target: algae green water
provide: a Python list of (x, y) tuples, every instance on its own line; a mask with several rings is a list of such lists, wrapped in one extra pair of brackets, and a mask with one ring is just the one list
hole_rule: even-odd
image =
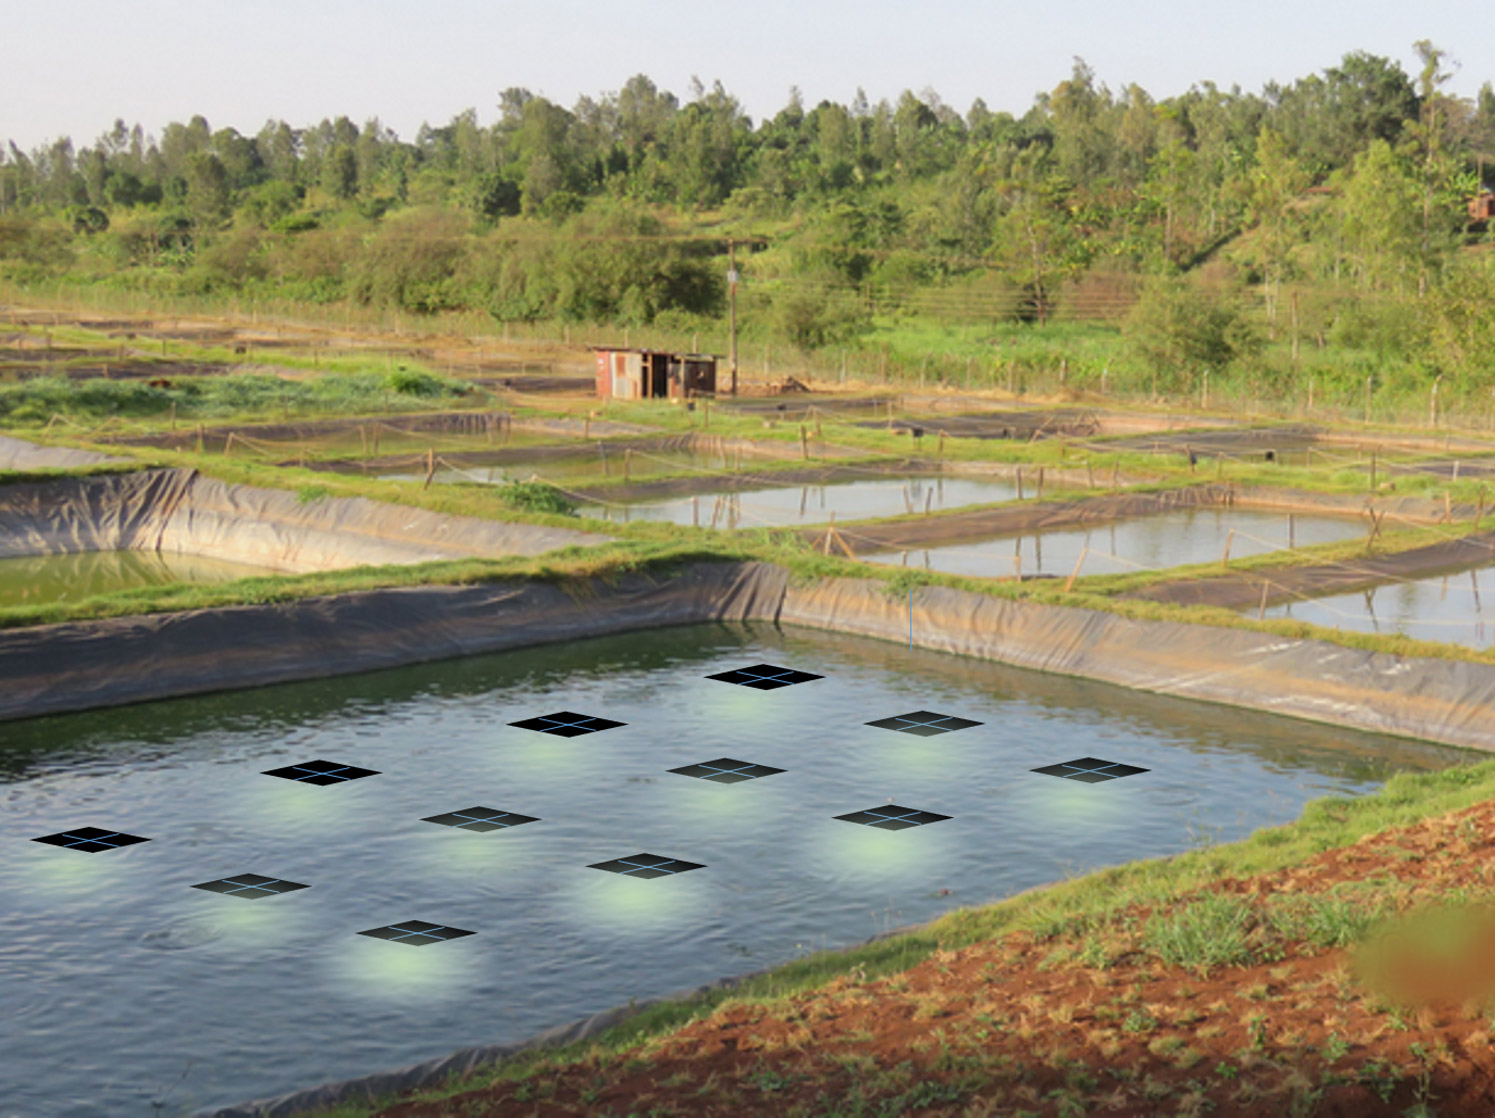
[(271, 568), (221, 560), (195, 555), (128, 550), (33, 556), (0, 559), (0, 607), (75, 601), (103, 593), (178, 582), (208, 584), (278, 573)]
[[(176, 1115), (407, 1065), (471, 1045), (514, 1041), (596, 1011), (782, 962), (1107, 864), (1172, 853), (1295, 818), (1310, 797), (1368, 793), (1397, 771), (1437, 769), (1469, 758), (1461, 751), (1157, 697), (869, 640), (801, 630), (700, 626), (582, 641), (386, 672), (0, 725), (0, 1083), (7, 1085), (0, 1113), (39, 1118)], [(644, 852), (704, 867), (657, 880), (635, 880), (590, 867)], [(822, 678), (766, 692), (707, 677), (766, 662)], [(1088, 756), (1148, 770), (1104, 783), (1081, 783), (1032, 770)], [(510, 829), (477, 834), (426, 820), (480, 806), (537, 819)], [(475, 934), (418, 947), (358, 934), (414, 919)], [(784, 770), (743, 783), (719, 784), (669, 770), (725, 758)], [(149, 840), (94, 854), (33, 840), (87, 826)], [(317, 759), (377, 774), (319, 788), (265, 773)], [(938, 736), (916, 736), (867, 723), (922, 710), (980, 723)], [(560, 737), (511, 724), (564, 711), (623, 723), (583, 736)], [(308, 886), (252, 900), (192, 887), (244, 873)], [(893, 805), (949, 818), (890, 832), (836, 817)]]

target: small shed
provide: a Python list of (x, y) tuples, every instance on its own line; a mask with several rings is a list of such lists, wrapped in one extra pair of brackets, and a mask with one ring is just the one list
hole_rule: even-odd
[(1470, 199), (1468, 205), (1469, 218), (1471, 222), (1485, 222), (1495, 219), (1495, 194), (1487, 191), (1479, 194)]
[(704, 354), (684, 354), (642, 349), (624, 349), (608, 347), (594, 347), (596, 359), (597, 391), (598, 398), (638, 399), (657, 398), (686, 399), (716, 393), (717, 356)]

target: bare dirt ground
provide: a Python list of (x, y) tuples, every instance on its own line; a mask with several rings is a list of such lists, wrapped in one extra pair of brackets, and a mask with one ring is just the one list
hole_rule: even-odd
[[(942, 950), (903, 975), (867, 982), (851, 974), (772, 1013), (752, 1004), (726, 1007), (651, 1046), (430, 1103), (403, 1102), (378, 1112), (378, 1118), (599, 1115), (1112, 1115), (1129, 1118), (1159, 1115), (1268, 1116), (1489, 1118), (1495, 1111), (1495, 1055), (1489, 1006), (1495, 924), (1438, 958), (1387, 953), (1389, 978), (1375, 989), (1350, 950), (1291, 945), (1275, 961), (1198, 973), (1128, 947), (1126, 929), (1146, 922), (1153, 910), (1141, 906), (1121, 913), (1105, 967), (1059, 959), (1051, 942), (1022, 933), (958, 950)], [(1488, 892), (1495, 870), (1495, 802), (1372, 836), (1272, 876), (1222, 880), (1209, 891), (1250, 901), (1289, 893), (1314, 897), (1382, 882), (1402, 907)]]

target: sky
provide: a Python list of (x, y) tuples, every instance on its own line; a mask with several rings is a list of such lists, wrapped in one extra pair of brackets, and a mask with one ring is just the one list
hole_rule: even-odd
[(212, 125), (251, 134), (273, 117), (299, 127), (342, 114), (361, 124), (374, 116), (409, 140), (422, 123), (442, 124), (471, 107), (484, 125), (495, 119), (499, 91), (518, 85), (570, 108), (580, 95), (599, 97), (641, 72), (687, 101), (692, 78), (722, 83), (757, 121), (782, 109), (796, 85), (808, 107), (824, 99), (848, 103), (861, 86), (872, 102), (930, 89), (962, 113), (980, 96), (992, 110), (1019, 114), (1069, 74), (1077, 55), (1114, 91), (1136, 82), (1159, 100), (1204, 81), (1252, 92), (1322, 70), (1356, 49), (1391, 58), (1416, 75), (1415, 41), (1428, 38), (1460, 63), (1450, 89), (1470, 98), (1495, 75), (1495, 46), (1486, 5), (1472, 0), (1370, 1), (1355, 7), (1318, 0), (1152, 0), (1130, 4), (1094, 0), (759, 0), (731, 5), (717, 0), (235, 0), (19, 0), (6, 15), (4, 63), (0, 67), (0, 138), (28, 149), (66, 134), (81, 147), (121, 118), (158, 135), (165, 124), (201, 113)]

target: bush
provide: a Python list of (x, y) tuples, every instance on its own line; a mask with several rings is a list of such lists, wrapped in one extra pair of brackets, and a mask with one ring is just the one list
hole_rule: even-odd
[(508, 482), (499, 489), (499, 496), (504, 502), (514, 508), (529, 511), (569, 515), (574, 513), (576, 505), (562, 491), (547, 483), (536, 481)]
[(1123, 340), (1133, 356), (1157, 371), (1165, 392), (1191, 387), (1193, 374), (1205, 371), (1221, 371), (1235, 363), (1258, 355), (1266, 342), (1241, 301), (1229, 295), (1211, 293), (1174, 277), (1165, 277), (1150, 282), (1123, 324)]

